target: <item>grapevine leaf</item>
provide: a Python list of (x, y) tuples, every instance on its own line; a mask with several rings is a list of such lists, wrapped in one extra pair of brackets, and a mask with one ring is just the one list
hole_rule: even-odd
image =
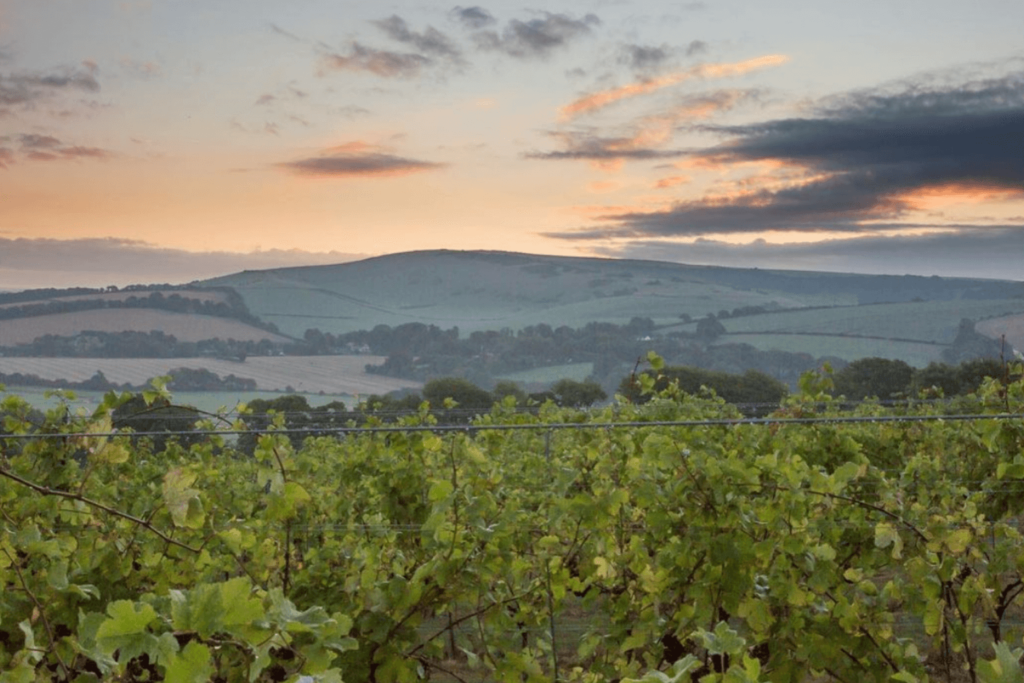
[(97, 645), (106, 654), (112, 654), (115, 650), (119, 651), (119, 661), (125, 662), (149, 649), (156, 639), (147, 630), (147, 625), (158, 617), (153, 607), (145, 603), (134, 603), (128, 600), (119, 600), (108, 605), (107, 611), (109, 618), (100, 625), (96, 634)]
[(172, 663), (168, 665), (165, 679), (166, 683), (204, 683), (210, 680), (213, 669), (211, 662), (211, 653), (207, 646), (195, 641), (190, 641)]
[(945, 543), (951, 552), (958, 554), (964, 553), (972, 538), (971, 531), (965, 528), (961, 528), (953, 532), (946, 537)]
[(188, 472), (176, 467), (165, 474), (163, 485), (163, 499), (170, 513), (175, 526), (195, 529), (202, 527), (205, 515), (198, 491), (190, 486), (196, 481), (197, 475), (192, 472)]
[(902, 553), (903, 543), (898, 531), (890, 524), (886, 522), (879, 522), (875, 528), (875, 546), (882, 549), (892, 546), (892, 558), (899, 559)]
[(712, 654), (717, 655), (724, 654), (735, 655), (742, 651), (746, 643), (745, 639), (739, 636), (738, 632), (729, 627), (723, 620), (716, 625), (714, 632), (699, 630), (693, 634), (702, 641), (702, 645)]
[(430, 502), (438, 502), (447, 499), (454, 492), (454, 487), (451, 481), (445, 479), (433, 482), (428, 493), (428, 498)]
[(1024, 675), (1020, 663), (1020, 652), (1014, 653), (1006, 642), (1001, 642), (994, 645), (996, 660), (978, 660), (977, 671), (981, 683), (1024, 683)]

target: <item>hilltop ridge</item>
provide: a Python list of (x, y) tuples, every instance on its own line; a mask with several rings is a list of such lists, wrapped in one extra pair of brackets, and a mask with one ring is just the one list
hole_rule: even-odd
[(578, 326), (595, 321), (623, 323), (634, 317), (648, 317), (665, 326), (685, 316), (693, 319), (749, 306), (777, 310), (893, 303), (1009, 300), (1024, 297), (1024, 283), (996, 280), (731, 268), (650, 261), (538, 255), (498, 251), (427, 250), (392, 254), (343, 264), (246, 271), (201, 282), (202, 286), (227, 286), (237, 291), (254, 314), (292, 336), (300, 336), (310, 327), (337, 334), (386, 324), (391, 326), (412, 322), (459, 328), (463, 332), (505, 328), (516, 330), (538, 323)]

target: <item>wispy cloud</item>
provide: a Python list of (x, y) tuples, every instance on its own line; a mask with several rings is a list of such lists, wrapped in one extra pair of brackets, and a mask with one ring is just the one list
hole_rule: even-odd
[(731, 109), (744, 102), (755, 100), (761, 95), (757, 90), (735, 90), (725, 89), (679, 98), (669, 110), (636, 119), (627, 133), (617, 136), (604, 136), (596, 134), (593, 129), (553, 132), (548, 135), (561, 142), (562, 150), (551, 152), (535, 152), (527, 154), (527, 158), (555, 160), (577, 159), (590, 160), (606, 170), (618, 167), (614, 162), (633, 159), (638, 160), (678, 157), (689, 153), (684, 150), (665, 149), (665, 145), (671, 142), (677, 127), (684, 123), (703, 119)]
[(44, 239), (14, 239), (0, 237), (0, 289), (51, 287), (124, 285), (150, 283), (182, 283), (229, 274), (243, 270), (340, 263), (360, 259), (363, 255), (338, 252), (310, 252), (299, 250), (270, 250), (247, 253), (222, 252), (195, 252), (160, 247), (143, 241), (109, 238), (66, 240)]
[(480, 29), (493, 24), (497, 21), (487, 10), (478, 6), (466, 7), (457, 6), (450, 11), (450, 15), (465, 26), (472, 29)]
[(324, 55), (321, 60), (323, 70), (350, 71), (362, 71), (386, 78), (411, 78), (418, 75), (432, 63), (430, 59), (422, 55), (414, 53), (403, 53), (372, 48), (353, 41), (346, 53), (332, 53)]
[(427, 27), (422, 33), (411, 30), (405, 20), (395, 14), (385, 19), (373, 22), (383, 32), (394, 41), (414, 46), (420, 53), (444, 59), (461, 60), (461, 52), (449, 37), (432, 27)]
[(143, 61), (128, 57), (121, 57), (118, 62), (122, 69), (126, 72), (138, 78), (147, 79), (155, 78), (161, 76), (163, 73), (162, 67), (157, 63), (153, 61)]
[(635, 136), (623, 137), (610, 137), (598, 135), (592, 131), (553, 131), (548, 134), (560, 143), (562, 149), (548, 152), (530, 152), (525, 154), (525, 158), (545, 160), (582, 160), (594, 162), (602, 168), (616, 168), (619, 162), (626, 160), (644, 160), (676, 158), (686, 154), (685, 150), (667, 150), (646, 146), (641, 146)]
[(694, 79), (712, 79), (738, 76), (754, 70), (781, 65), (790, 60), (787, 56), (775, 54), (733, 63), (702, 64), (674, 73), (588, 94), (563, 107), (560, 112), (562, 120), (566, 120), (601, 109), (619, 101), (644, 95)]
[(117, 154), (109, 150), (93, 147), (72, 144), (68, 144), (53, 136), (31, 133), (4, 137), (0, 139), (0, 143), (17, 143), (17, 152), (10, 148), (0, 148), (0, 167), (6, 168), (20, 159), (35, 161), (63, 161), (83, 159), (104, 160), (115, 158)]
[(82, 68), (70, 68), (60, 69), (47, 73), (29, 73), (25, 72), (4, 74), (0, 73), (0, 106), (30, 106), (39, 101), (60, 93), (69, 91), (96, 92), (100, 91), (100, 85), (96, 77), (97, 69), (93, 63), (84, 63)]
[(404, 19), (396, 15), (372, 22), (385, 36), (395, 42), (414, 48), (412, 51), (399, 51), (375, 48), (353, 40), (345, 52), (329, 52), (321, 57), (321, 70), (362, 71), (386, 78), (411, 78), (420, 76), (426, 69), (461, 65), (463, 61), (460, 49), (449, 37), (431, 26), (419, 32), (411, 29)]
[(277, 166), (295, 174), (316, 177), (387, 177), (404, 175), (443, 168), (447, 164), (405, 158), (391, 154), (379, 147), (362, 143), (351, 143), (346, 145), (329, 149), (316, 156), (277, 164)]
[(638, 214), (626, 213), (609, 217), (609, 231), (632, 235), (685, 236), (788, 230), (808, 232), (874, 232), (880, 222), (907, 220), (913, 213), (922, 193), (950, 191), (1024, 201), (1024, 71), (998, 77), (938, 84), (928, 81), (904, 82), (895, 88), (849, 93), (822, 101), (814, 118), (776, 120), (742, 126), (707, 126), (707, 130), (731, 137), (725, 143), (693, 154), (697, 161), (725, 166), (754, 162), (772, 163), (784, 169), (801, 168), (805, 177), (780, 187), (753, 189), (728, 196), (712, 196), (678, 203), (668, 211)]
[(595, 14), (588, 14), (581, 18), (575, 18), (565, 14), (557, 13), (543, 12), (542, 16), (525, 21), (517, 20), (510, 20), (501, 31), (479, 31), (474, 34), (474, 42), (481, 49), (501, 52), (513, 57), (523, 59), (547, 58), (556, 50), (564, 47), (574, 40), (587, 36), (602, 22)]
[(287, 30), (274, 23), (270, 23), (270, 29), (276, 34), (282, 36), (290, 40), (301, 43), (307, 42), (293, 33)]

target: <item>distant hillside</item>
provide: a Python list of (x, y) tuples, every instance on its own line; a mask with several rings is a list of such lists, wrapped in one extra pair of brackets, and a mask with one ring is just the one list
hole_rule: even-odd
[[(1024, 312), (1024, 282), (909, 276), (885, 276), (694, 266), (650, 261), (541, 256), (501, 252), (439, 250), (394, 254), (346, 264), (244, 272), (203, 282), (205, 286), (227, 286), (237, 291), (253, 314), (276, 325), (283, 333), (299, 337), (310, 327), (337, 334), (384, 325), (394, 326), (415, 322), (447, 328), (457, 326), (463, 335), (479, 330), (518, 329), (541, 323), (578, 327), (593, 321), (624, 323), (635, 317), (649, 317), (659, 325), (678, 324), (684, 315), (694, 319), (746, 307), (761, 307), (771, 310), (848, 306), (896, 302), (958, 302), (953, 332), (960, 317), (981, 301), (1008, 302), (998, 312)], [(913, 311), (901, 310), (913, 319)], [(935, 305), (926, 314), (935, 315)]]
[(238, 294), (229, 288), (202, 289), (164, 286), (88, 289), (84, 288), (33, 290), (0, 295), (0, 355), (148, 357), (211, 355), (225, 357), (238, 356), (255, 352), (266, 353), (294, 342), (251, 314)]

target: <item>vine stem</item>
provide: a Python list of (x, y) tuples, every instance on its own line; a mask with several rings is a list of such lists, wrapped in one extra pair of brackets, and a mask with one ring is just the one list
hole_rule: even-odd
[[(839, 494), (809, 489), (801, 489), (805, 493), (846, 502), (875, 511), (893, 520), (913, 532), (919, 539), (925, 543), (929, 542), (928, 537), (920, 530), (915, 526), (900, 516), (880, 506), (861, 500)], [(782, 490), (791, 490), (785, 487), (769, 484), (762, 484), (760, 488)]]
[(67, 666), (57, 651), (54, 633), (43, 607), (35, 595), (28, 586), (17, 560), (4, 547), (3, 552), (8, 558), (18, 577), (23, 589), (35, 607), (46, 630), (49, 641), (49, 646), (48, 650), (53, 654), (64, 675), (65, 680), (70, 679), (70, 672)]
[(116, 509), (77, 493), (73, 493), (50, 488), (30, 481), (13, 473), (6, 469), (0, 469), (0, 475), (24, 486), (44, 496), (54, 496), (80, 502), (88, 506), (102, 511), (113, 516), (122, 518), (146, 529), (160, 538), (167, 543), (181, 548), (197, 555), (200, 550), (174, 539), (155, 527), (148, 521)]

